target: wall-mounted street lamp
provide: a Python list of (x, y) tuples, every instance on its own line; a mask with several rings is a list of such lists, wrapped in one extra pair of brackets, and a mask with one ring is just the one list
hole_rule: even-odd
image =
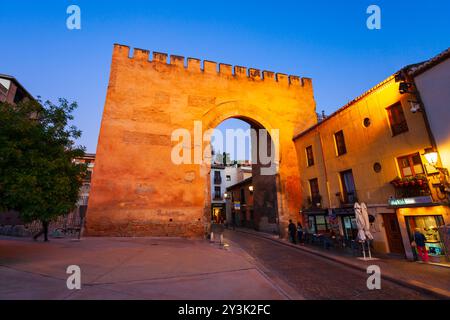
[(415, 93), (414, 88), (413, 90), (413, 85), (412, 83), (404, 82), (400, 82), (399, 87), (399, 92), (402, 94), (410, 93), (411, 94)]
[(253, 186), (251, 184), (249, 187), (249, 191), (252, 193), (254, 190)]
[(401, 71), (395, 75), (395, 82), (399, 83), (399, 92), (402, 94), (411, 93), (409, 94), (417, 93), (415, 92), (413, 83), (409, 82), (408, 81), (406, 75), (403, 71)]
[(439, 167), (437, 166), (438, 160), (438, 153), (435, 149), (431, 148), (427, 148), (426, 150), (425, 148), (425, 153), (423, 154), (428, 163), (442, 174), (443, 178), (442, 185), (438, 188), (444, 193), (448, 193), (446, 194), (450, 195), (450, 185), (449, 172), (447, 168)]
[(438, 154), (434, 149), (430, 148), (425, 150), (424, 156), (429, 164), (437, 169), (436, 167), (438, 159)]
[(228, 199), (229, 196), (227, 192), (225, 192), (224, 195), (224, 199)]

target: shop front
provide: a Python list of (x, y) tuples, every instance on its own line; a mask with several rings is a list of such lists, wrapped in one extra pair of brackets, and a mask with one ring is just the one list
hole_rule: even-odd
[(307, 233), (314, 234), (322, 234), (330, 232), (330, 223), (327, 209), (307, 209), (302, 212), (303, 214), (303, 221), (305, 221), (308, 223), (304, 227)]
[(407, 230), (411, 240), (416, 229), (417, 230), (424, 234), (426, 238), (425, 246), (429, 255), (437, 257), (445, 255), (445, 251), (439, 233), (439, 228), (444, 227), (443, 217), (439, 215), (434, 215), (430, 216), (405, 216)]
[(357, 240), (358, 229), (357, 227), (355, 213), (353, 208), (337, 208), (333, 210), (333, 215), (335, 215), (339, 222), (341, 227), (343, 238), (348, 241)]
[(226, 220), (226, 212), (225, 203), (212, 203), (211, 206), (211, 211), (212, 209), (211, 216), (211, 221), (213, 221), (215, 223), (221, 223)]
[(432, 203), (426, 206), (416, 206), (412, 205), (406, 206), (397, 206), (396, 212), (402, 236), (406, 257), (410, 260), (419, 260), (416, 248), (411, 245), (414, 237), (414, 232), (417, 230), (425, 236), (426, 240), (425, 245), (431, 262), (442, 263), (450, 263), (449, 250), (450, 252), (449, 243), (450, 217), (450, 206)]
[(331, 210), (325, 209), (308, 209), (303, 211), (304, 219), (307, 223), (308, 232), (314, 234), (326, 234), (331, 233), (335, 235), (341, 235), (346, 240), (356, 240), (358, 231), (354, 211), (352, 208), (336, 208)]

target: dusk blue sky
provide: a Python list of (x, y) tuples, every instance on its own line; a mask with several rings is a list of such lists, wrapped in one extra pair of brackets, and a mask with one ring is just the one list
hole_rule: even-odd
[[(318, 109), (330, 113), (404, 66), (425, 60), (439, 53), (450, 45), (450, 0), (418, 1), (334, 1), (221, 1), (93, 1), (18, 1), (1, 1), (0, 18), (1, 41), (0, 60), (0, 73), (13, 75), (34, 95), (53, 100), (61, 96), (79, 103), (75, 124), (84, 132), (80, 142), (90, 152), (95, 152), (109, 74), (113, 42), (151, 50), (303, 76), (313, 78), (314, 91)], [(382, 30), (369, 30), (366, 26), (366, 9), (371, 4), (380, 5), (382, 12)], [(82, 30), (71, 30), (66, 29), (66, 9), (72, 3), (81, 7)], [(228, 127), (238, 126), (237, 122), (231, 122)]]

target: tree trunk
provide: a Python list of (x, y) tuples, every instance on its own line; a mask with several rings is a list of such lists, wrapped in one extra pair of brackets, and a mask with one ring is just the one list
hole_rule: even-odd
[(44, 236), (44, 241), (47, 242), (48, 240), (48, 229), (49, 223), (48, 221), (44, 221), (42, 222), (43, 226)]

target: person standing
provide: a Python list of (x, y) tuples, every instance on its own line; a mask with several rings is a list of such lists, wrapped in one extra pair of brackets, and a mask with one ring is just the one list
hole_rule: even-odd
[(36, 241), (39, 236), (44, 235), (44, 241), (47, 242), (48, 242), (48, 231), (49, 221), (47, 220), (41, 220), (42, 226), (41, 232), (40, 230), (33, 238)]
[(297, 239), (300, 245), (302, 243), (303, 231), (303, 227), (301, 223), (299, 221), (297, 224)]
[(296, 244), (296, 232), (297, 230), (295, 224), (291, 221), (293, 220), (289, 220), (288, 230), (291, 240), (292, 243)]
[(427, 263), (429, 260), (428, 253), (425, 245), (426, 239), (426, 238), (423, 233), (420, 232), (420, 228), (415, 228), (413, 245), (414, 243), (417, 250), (418, 255), (419, 255), (423, 262)]
[(232, 214), (232, 218), (231, 225), (233, 230), (235, 230), (236, 226), (236, 214), (234, 209), (233, 208)]

